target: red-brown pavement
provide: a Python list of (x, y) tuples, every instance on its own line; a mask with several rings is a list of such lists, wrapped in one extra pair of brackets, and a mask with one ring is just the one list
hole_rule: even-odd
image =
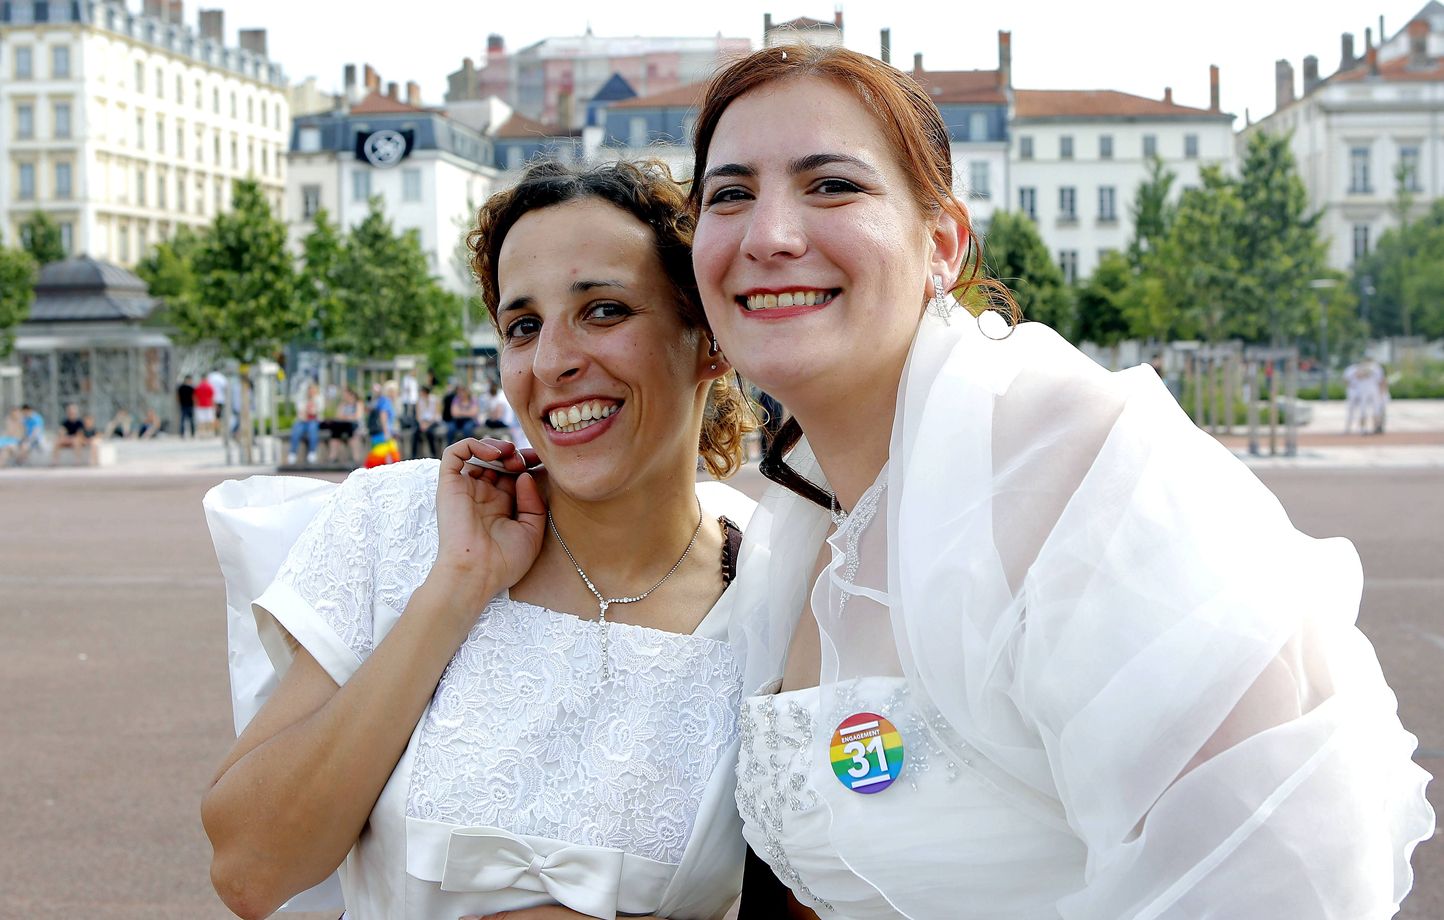
[[(231, 739), (226, 669), (223, 589), (205, 527), (199, 500), (219, 475), (127, 476), (117, 471), (109, 476), (39, 475), (0, 479), (0, 917), (33, 920), (203, 920), (230, 916), (211, 891), (207, 875), (209, 848), (197, 818), (199, 797)], [(1444, 769), (1444, 570), (1444, 469), (1264, 470), (1259, 474), (1277, 493), (1301, 529), (1316, 535), (1348, 534), (1364, 557), (1366, 580), (1361, 626), (1374, 642), (1399, 700), (1405, 724), (1421, 738), (1421, 762), (1434, 773)], [(1444, 916), (1444, 848), (1436, 839), (1415, 853), (1416, 889), (1400, 916), (1412, 920)], [(762, 483), (754, 468), (747, 468), (734, 483), (755, 496)], [(1444, 814), (1444, 795), (1436, 783), (1430, 797)]]

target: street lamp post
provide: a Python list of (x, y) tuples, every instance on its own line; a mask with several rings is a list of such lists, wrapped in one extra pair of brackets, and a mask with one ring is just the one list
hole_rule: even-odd
[[(1329, 364), (1327, 330), (1327, 301), (1321, 295), (1320, 300), (1320, 352), (1321, 384), (1319, 402), (1328, 402)], [(1337, 279), (1314, 279), (1309, 282), (1309, 287), (1316, 290), (1324, 290), (1332, 288), (1338, 284)]]

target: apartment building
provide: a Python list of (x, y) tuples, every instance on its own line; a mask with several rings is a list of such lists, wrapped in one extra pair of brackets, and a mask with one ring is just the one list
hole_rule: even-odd
[[(1366, 29), (1363, 54), (1356, 54), (1354, 33), (1342, 34), (1339, 66), (1331, 75), (1321, 76), (1317, 56), (1302, 59), (1302, 95), (1296, 95), (1296, 75), (1289, 60), (1276, 62), (1276, 111), (1243, 129), (1241, 141), (1257, 130), (1288, 137), (1312, 206), (1321, 213), (1320, 231), (1328, 241), (1329, 265), (1346, 270), (1372, 249), (1384, 231), (1397, 225), (1396, 203), (1400, 181), (1414, 198), (1417, 213), (1423, 213), (1430, 201), (1444, 196), (1444, 4), (1432, 0), (1400, 29), (1376, 45), (1372, 28)], [(1378, 35), (1385, 36), (1381, 19)]]
[(182, 226), (201, 227), (230, 205), (232, 181), (249, 177), (258, 181), (278, 211), (283, 207), (286, 151), (290, 122), (284, 73), (267, 55), (265, 30), (240, 30), (238, 46), (226, 45), (223, 12), (202, 9), (196, 29), (185, 23), (181, 0), (147, 0), (139, 13), (119, 0), (12, 0), (0, 5), (0, 231), (16, 243), (20, 225), (38, 209), (58, 222), (67, 251), (129, 266)]

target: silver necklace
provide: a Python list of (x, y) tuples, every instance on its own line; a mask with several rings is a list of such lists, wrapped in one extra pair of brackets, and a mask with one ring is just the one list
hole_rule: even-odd
[(650, 588), (638, 595), (607, 598), (598, 589), (577, 561), (559, 532), (549, 508), (547, 514), (549, 527), (566, 555), (590, 592), (598, 600), (601, 643), (602, 679), (609, 680), (609, 636), (607, 612), (611, 605), (639, 602), (659, 588), (675, 573), (694, 547), (704, 519), (701, 506), (698, 499), (699, 521), (686, 548), (668, 572)]
[(847, 520), (848, 512), (842, 508), (837, 501), (835, 492), (829, 490), (829, 511), (834, 526), (841, 527)]

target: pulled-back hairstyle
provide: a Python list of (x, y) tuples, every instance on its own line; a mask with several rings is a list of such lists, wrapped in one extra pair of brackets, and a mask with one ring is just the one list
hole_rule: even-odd
[[(923, 214), (948, 213), (967, 233), (968, 248), (960, 275), (947, 286), (972, 312), (995, 308), (1016, 323), (1021, 315), (1007, 287), (983, 273), (982, 247), (974, 233), (966, 206), (954, 196), (950, 135), (939, 110), (922, 87), (905, 73), (872, 57), (840, 47), (788, 44), (762, 49), (722, 69), (711, 81), (695, 124), (693, 181), (688, 198), (693, 214), (701, 213), (702, 178), (706, 173), (710, 144), (724, 112), (737, 99), (768, 84), (782, 80), (810, 77), (826, 78), (847, 89), (871, 112), (908, 179), (915, 203)], [(834, 497), (801, 476), (785, 463), (787, 453), (804, 434), (795, 418), (789, 417), (768, 444), (760, 468), (763, 475), (821, 506), (831, 508)]]
[[(505, 238), (517, 221), (527, 213), (573, 201), (591, 199), (608, 202), (650, 228), (655, 250), (675, 295), (674, 302), (684, 326), (710, 336), (710, 329), (703, 311), (691, 259), (695, 220), (682, 189), (673, 179), (667, 166), (660, 161), (618, 162), (578, 168), (549, 158), (527, 167), (517, 184), (493, 195), (479, 209), (475, 226), (467, 235), (471, 266), (493, 325), (498, 326), (499, 283), (498, 260)], [(739, 388), (726, 376), (714, 380), (709, 390), (698, 451), (711, 474), (721, 479), (737, 471), (744, 459), (744, 436), (756, 427), (756, 421)]]
[(700, 178), (705, 175), (710, 144), (723, 113), (735, 100), (773, 81), (810, 76), (829, 79), (850, 90), (873, 115), (908, 178), (915, 202), (924, 214), (948, 213), (968, 233), (968, 250), (960, 276), (948, 286), (971, 309), (995, 308), (1017, 321), (1018, 309), (1006, 287), (982, 274), (982, 252), (965, 205), (954, 196), (950, 136), (940, 112), (922, 87), (907, 74), (872, 57), (840, 47), (788, 44), (762, 49), (722, 69), (711, 81), (695, 124), (693, 177), (688, 200), (694, 214), (700, 213), (702, 188)]

